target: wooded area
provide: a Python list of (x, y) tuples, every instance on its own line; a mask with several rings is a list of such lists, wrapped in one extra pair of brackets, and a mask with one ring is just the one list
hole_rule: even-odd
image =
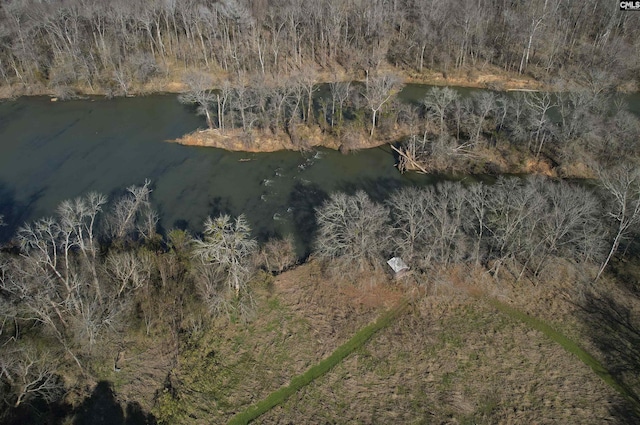
[[(633, 308), (610, 311), (592, 295), (619, 262), (637, 263), (640, 210), (640, 122), (621, 99), (619, 88), (637, 90), (640, 76), (640, 13), (621, 12), (615, 2), (555, 0), (510, 1), (502, 0), (319, 0), (1, 0), (0, 5), (0, 82), (12, 95), (52, 93), (64, 100), (85, 92), (124, 97), (160, 81), (181, 83), (180, 102), (194, 106), (216, 134), (235, 134), (248, 144), (257, 133), (290, 138), (295, 149), (306, 149), (309, 129), (335, 139), (343, 152), (361, 148), (363, 140), (393, 143), (401, 170), (495, 174), (517, 172), (597, 178), (597, 182), (552, 180), (543, 176), (499, 177), (490, 183), (445, 181), (433, 186), (401, 188), (383, 200), (361, 191), (314, 196), (301, 214), (312, 250), (306, 258), (297, 257), (293, 235), (257, 242), (244, 215), (208, 217), (199, 236), (182, 229), (159, 229), (159, 215), (152, 207), (152, 182), (130, 187), (114, 200), (93, 192), (61, 203), (52, 216), (24, 224), (0, 250), (0, 422), (31, 418), (64, 400), (76, 410), (98, 381), (117, 378), (125, 359), (155, 355), (152, 350), (125, 356), (127, 347), (151, 347), (160, 339), (167, 363), (152, 372), (165, 381), (153, 389), (154, 413), (163, 424), (190, 417), (181, 402), (199, 391), (172, 374), (186, 364), (212, 358), (208, 366), (229, 382), (216, 347), (197, 346), (205, 330), (255, 321), (255, 289), (265, 291), (265, 303), (278, 307), (271, 288), (274, 277), (309, 259), (330, 292), (335, 281), (355, 282), (363, 274), (391, 282), (385, 260), (400, 256), (411, 269), (394, 288), (427, 295), (435, 276), (469, 270), (500, 286), (506, 281), (528, 297), (527, 287), (542, 293), (548, 276), (560, 270), (569, 276), (575, 302), (596, 312), (585, 323), (604, 316), (609, 326), (623, 324), (612, 333), (621, 353), (602, 348), (598, 353), (614, 358), (631, 351), (619, 364), (638, 366)], [(463, 96), (450, 87), (434, 87), (417, 103), (401, 102), (396, 96), (405, 79), (419, 80), (430, 72), (479, 74), (485, 72), (525, 76), (546, 83), (545, 90), (502, 94), (500, 84)], [(281, 317), (264, 327), (283, 342), (289, 337)], [(247, 401), (236, 399), (232, 405), (210, 407), (222, 419)], [(234, 356), (251, 358), (233, 335), (226, 335)], [(636, 368), (620, 371), (621, 380), (639, 386)], [(637, 271), (631, 271), (630, 291), (637, 295)], [(414, 316), (408, 330), (425, 328)], [(194, 371), (199, 379), (211, 370)], [(322, 334), (310, 337), (323, 345)]]
[(22, 86), (22, 90), (42, 89), (67, 96), (77, 88), (116, 95), (125, 95), (157, 76), (179, 81), (184, 69), (206, 70), (213, 75), (242, 79), (246, 75), (278, 76), (295, 74), (308, 75), (310, 68), (329, 75), (345, 73), (363, 80), (374, 71), (391, 68), (418, 77), (428, 69), (446, 74), (453, 71), (482, 72), (490, 67), (551, 82), (567, 80), (587, 85), (593, 75), (603, 75), (615, 84), (637, 82), (640, 53), (640, 17), (637, 13), (620, 11), (617, 4), (603, 1), (536, 0), (521, 2), (463, 0), (453, 3), (440, 0), (387, 0), (365, 1), (324, 0), (310, 3), (302, 0), (277, 1), (215, 0), (110, 0), (3, 0), (0, 10), (0, 78), (4, 85)]
[[(297, 262), (291, 238), (271, 240), (259, 247), (245, 218), (224, 215), (204, 222), (204, 236), (195, 238), (181, 230), (170, 230), (165, 238), (157, 233), (157, 215), (150, 207), (151, 184), (147, 181), (141, 186), (131, 186), (123, 196), (108, 204), (106, 197), (95, 193), (61, 203), (54, 216), (21, 226), (11, 244), (4, 247), (0, 255), (0, 304), (2, 311), (0, 366), (1, 391), (7, 415), (29, 400), (57, 401), (68, 391), (100, 377), (109, 369), (119, 371), (119, 346), (128, 334), (148, 338), (161, 333), (172, 335), (177, 348), (180, 334), (190, 329), (199, 329), (217, 315), (233, 320), (251, 320), (253, 308), (252, 286), (272, 273), (280, 273)], [(372, 201), (365, 192), (334, 194), (316, 209), (317, 230), (314, 253), (323, 263), (328, 275), (355, 276), (384, 268), (386, 259), (399, 254), (412, 268), (411, 277), (420, 288), (429, 274), (467, 264), (480, 268), (495, 276), (537, 284), (540, 274), (551, 273), (562, 262), (575, 270), (583, 284), (598, 281), (614, 255), (637, 251), (633, 235), (640, 218), (640, 172), (631, 166), (601, 172), (602, 190), (598, 191), (534, 176), (528, 179), (500, 178), (493, 185), (444, 182), (434, 187), (399, 189), (382, 204)], [(171, 356), (179, 357), (179, 348)]]
[(247, 84), (225, 82), (218, 91), (211, 90), (212, 78), (201, 72), (187, 73), (187, 91), (179, 96), (182, 102), (194, 105), (198, 113), (205, 116), (210, 132), (197, 132), (193, 134), (216, 147), (235, 149), (225, 144), (241, 140), (240, 147), (260, 152), (267, 138), (285, 140), (290, 149), (308, 150), (311, 143), (337, 147), (343, 152), (391, 143), (399, 155), (399, 170), (412, 169), (424, 172), (501, 173), (541, 173), (564, 177), (595, 177), (597, 167), (618, 164), (621, 154), (627, 161), (637, 161), (640, 141), (640, 121), (609, 79), (594, 76), (589, 86), (555, 94), (547, 91), (503, 92), (480, 90), (462, 94), (453, 87), (431, 87), (419, 102), (402, 101), (396, 94), (403, 88), (399, 78), (392, 74), (373, 74), (364, 83), (334, 82), (320, 86), (314, 84), (314, 76), (298, 77), (272, 83), (257, 81)]

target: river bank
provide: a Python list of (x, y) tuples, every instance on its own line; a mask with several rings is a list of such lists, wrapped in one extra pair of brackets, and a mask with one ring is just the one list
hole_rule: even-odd
[(357, 150), (374, 148), (390, 143), (402, 137), (402, 133), (393, 138), (386, 137), (380, 138), (370, 138), (363, 132), (352, 132), (348, 139), (324, 132), (317, 126), (310, 126), (298, 124), (289, 133), (282, 131), (272, 132), (268, 130), (254, 129), (246, 132), (241, 129), (233, 129), (222, 131), (218, 129), (211, 129), (197, 130), (171, 141), (186, 146), (193, 146), (218, 148), (234, 152), (266, 153), (286, 150), (293, 151), (302, 151), (321, 147), (340, 151), (344, 153)]
[[(187, 86), (183, 82), (184, 75), (189, 72), (183, 68), (172, 70), (165, 76), (151, 78), (146, 84), (130, 83), (126, 87), (112, 85), (108, 88), (79, 84), (72, 84), (62, 87), (51, 87), (45, 84), (32, 85), (27, 87), (22, 84), (4, 85), (0, 86), (0, 99), (11, 99), (23, 96), (49, 96), (53, 98), (64, 100), (64, 96), (105, 96), (109, 97), (130, 96), (141, 96), (162, 93), (181, 93), (187, 90)], [(407, 71), (391, 67), (378, 69), (378, 73), (389, 73), (398, 75), (406, 84), (418, 84), (442, 86), (452, 86), (466, 88), (478, 88), (509, 91), (516, 90), (553, 90), (551, 86), (534, 78), (504, 71), (495, 67), (477, 70), (456, 70), (446, 73), (429, 70), (420, 73)], [(340, 68), (332, 70), (317, 70), (317, 85), (334, 81), (365, 81), (362, 73), (350, 71)], [(227, 73), (214, 73), (211, 78), (217, 82), (234, 79)], [(282, 76), (269, 76), (257, 75), (256, 78), (282, 78)], [(293, 73), (289, 78), (294, 78)]]
[[(407, 129), (399, 129), (392, 133), (374, 137), (370, 137), (365, 131), (353, 132), (346, 138), (324, 132), (317, 126), (296, 125), (293, 137), (282, 130), (275, 134), (268, 130), (254, 129), (250, 132), (244, 132), (241, 128), (222, 131), (215, 129), (197, 130), (168, 142), (189, 146), (223, 149), (232, 152), (259, 153), (270, 153), (282, 151), (305, 151), (318, 148), (325, 148), (339, 151), (344, 154), (361, 150), (375, 148), (386, 145), (399, 146), (410, 136)], [(457, 155), (452, 153), (445, 161), (435, 157), (427, 160), (402, 162), (400, 157), (404, 156), (406, 150), (393, 148), (401, 172), (410, 171), (428, 174), (485, 174), (490, 175), (513, 174), (527, 174), (542, 175), (553, 178), (566, 178), (589, 179), (596, 177), (594, 171), (586, 164), (576, 161), (568, 161), (558, 164), (544, 155), (538, 156), (517, 150), (507, 145), (497, 145), (493, 148), (486, 147), (476, 149), (472, 155)]]
[[(385, 66), (378, 69), (377, 74), (395, 74), (406, 84), (416, 84), (465, 88), (488, 89), (498, 91), (559, 91), (581, 86), (578, 80), (564, 80), (561, 86), (529, 76), (507, 71), (495, 66), (484, 66), (479, 69), (459, 69), (446, 72), (427, 70), (420, 72)], [(105, 96), (110, 97), (133, 96), (144, 96), (163, 93), (183, 93), (188, 89), (183, 77), (190, 72), (204, 70), (173, 67), (165, 75), (153, 77), (145, 84), (131, 82), (125, 87), (111, 83), (108, 88), (81, 84), (71, 84), (61, 87), (52, 87), (43, 83), (26, 87), (22, 84), (0, 85), (0, 99), (12, 99), (22, 96), (48, 96), (64, 100), (64, 95), (81, 96)], [(337, 66), (329, 70), (314, 69), (318, 85), (336, 81), (364, 81), (366, 77), (362, 72), (349, 71)], [(619, 93), (637, 93), (640, 89), (635, 81), (627, 81), (615, 87)], [(219, 83), (236, 79), (233, 75), (222, 71), (210, 74), (213, 81)], [(283, 78), (282, 74), (277, 76), (256, 74), (255, 79), (275, 80)], [(285, 76), (285, 78), (294, 78), (303, 71)]]

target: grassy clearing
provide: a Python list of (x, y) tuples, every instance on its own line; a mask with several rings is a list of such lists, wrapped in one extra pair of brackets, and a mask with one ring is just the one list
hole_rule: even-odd
[[(372, 322), (384, 311), (397, 302), (402, 297), (390, 295), (366, 304), (368, 294), (374, 291), (368, 286), (353, 293), (354, 285), (328, 284), (321, 276), (318, 266), (311, 264), (297, 268), (278, 277), (272, 286), (256, 285), (255, 290), (256, 311), (253, 319), (247, 323), (231, 323), (223, 319), (201, 324), (194, 330), (186, 329), (181, 341), (177, 361), (157, 399), (154, 412), (160, 424), (196, 424), (227, 423), (232, 417), (290, 382), (291, 377), (302, 374), (347, 341), (361, 328)], [(392, 292), (387, 286), (383, 291)]]
[(633, 390), (610, 374), (608, 370), (596, 359), (572, 340), (554, 329), (549, 325), (538, 319), (528, 315), (501, 302), (494, 299), (489, 299), (486, 301), (500, 311), (508, 315), (525, 323), (535, 329), (541, 332), (560, 345), (566, 350), (576, 356), (593, 370), (604, 381), (632, 403), (637, 413), (640, 413), (640, 399)]
[(452, 294), (423, 298), (408, 312), (389, 325), (326, 374), (300, 390), (283, 403), (264, 414), (255, 422), (262, 424), (293, 423), (342, 423), (346, 424), (391, 423), (493, 424), (498, 423), (570, 423), (597, 424), (616, 421), (615, 409), (622, 398), (574, 357), (544, 335), (531, 329), (527, 325), (504, 314), (497, 314), (494, 307), (469, 297)]
[(357, 349), (362, 347), (372, 336), (380, 330), (388, 326), (394, 318), (398, 316), (407, 306), (406, 301), (402, 301), (399, 306), (381, 316), (376, 322), (368, 325), (361, 329), (348, 341), (339, 347), (328, 357), (310, 368), (304, 373), (293, 378), (288, 385), (272, 393), (266, 398), (233, 417), (229, 423), (234, 425), (247, 424), (286, 400), (303, 387), (325, 374)]
[[(328, 282), (314, 264), (305, 265), (277, 277), (272, 288), (256, 291), (257, 318), (250, 323), (212, 323), (190, 336), (185, 334), (179, 357), (154, 411), (160, 424), (246, 423), (254, 418), (258, 424), (297, 423), (431, 423), (484, 424), (507, 423), (629, 423), (628, 401), (565, 348), (518, 317), (496, 312), (496, 307), (466, 294), (467, 282), (479, 282), (478, 277), (466, 270), (450, 280), (439, 279), (438, 287), (412, 303), (410, 310), (388, 323), (374, 322), (400, 300), (407, 289), (386, 282), (376, 286), (368, 280), (358, 283)], [(545, 291), (535, 292), (536, 287), (517, 286), (512, 291), (523, 296), (513, 306), (549, 323), (558, 323), (562, 334), (582, 344), (597, 357), (601, 352), (586, 343), (578, 331), (579, 321), (570, 322), (565, 300), (547, 286)], [(487, 288), (491, 294), (508, 285), (488, 278)]]

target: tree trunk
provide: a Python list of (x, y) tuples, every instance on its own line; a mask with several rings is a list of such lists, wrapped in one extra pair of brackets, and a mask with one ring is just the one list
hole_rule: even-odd
[(594, 282), (598, 280), (604, 271), (611, 259), (614, 254), (617, 250), (620, 243), (623, 232), (623, 224), (621, 221), (618, 231), (611, 248), (607, 257), (601, 266), (595, 279), (594, 278)]
[(371, 139), (373, 137), (376, 124), (376, 119), (377, 109), (373, 109), (372, 112), (373, 112), (372, 117), (372, 126), (370, 134)]

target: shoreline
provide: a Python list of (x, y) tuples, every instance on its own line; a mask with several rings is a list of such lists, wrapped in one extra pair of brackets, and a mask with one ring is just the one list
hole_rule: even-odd
[(347, 148), (336, 136), (324, 133), (319, 126), (309, 126), (299, 123), (293, 130), (298, 143), (294, 143), (291, 136), (282, 130), (274, 134), (269, 131), (253, 129), (249, 134), (240, 129), (228, 129), (223, 132), (218, 129), (199, 129), (167, 142), (190, 146), (216, 148), (234, 152), (262, 153), (275, 152), (284, 150), (293, 151), (302, 151), (318, 147), (326, 148), (340, 151), (344, 153), (357, 150), (375, 148), (395, 141), (386, 138), (378, 139), (371, 139), (362, 134)]
[[(371, 139), (365, 134), (360, 134), (356, 141), (350, 143), (348, 147), (343, 146), (338, 137), (323, 133), (319, 127), (308, 127), (304, 125), (298, 125), (295, 130), (297, 139), (302, 138), (306, 141), (303, 145), (294, 143), (287, 133), (272, 134), (268, 131), (253, 130), (249, 135), (240, 129), (233, 129), (222, 132), (217, 129), (197, 130), (167, 142), (180, 144), (186, 146), (223, 149), (230, 152), (267, 153), (285, 150), (292, 151), (303, 151), (320, 147), (339, 151), (344, 154), (390, 145), (393, 152), (400, 153), (393, 146), (406, 135), (400, 130), (392, 136)], [(414, 172), (428, 174), (494, 175), (513, 174), (522, 174), (541, 175), (551, 178), (591, 179), (595, 177), (593, 171), (584, 164), (570, 163), (554, 165), (551, 159), (543, 156), (538, 158), (521, 153), (516, 155), (502, 149), (480, 149), (472, 159), (456, 158), (449, 166), (444, 168), (435, 163), (428, 162), (415, 166), (409, 165), (399, 172)]]
[[(458, 70), (447, 73), (429, 70), (420, 73), (416, 72), (408, 72), (391, 68), (382, 68), (377, 72), (397, 74), (401, 78), (404, 84), (415, 84), (469, 88), (476, 88), (500, 91), (531, 91), (546, 90), (553, 91), (553, 88), (543, 82), (530, 77), (506, 72), (496, 69), (484, 71), (476, 70)], [(164, 93), (173, 93), (178, 94), (184, 92), (187, 88), (185, 84), (181, 82), (182, 73), (173, 73), (166, 77), (158, 77), (143, 85), (133, 85), (127, 93), (118, 95), (110, 94), (105, 90), (79, 85), (71, 85), (67, 87), (73, 91), (73, 96), (69, 100), (84, 96), (127, 97), (143, 96)], [(18, 84), (9, 86), (5, 85), (0, 86), (0, 99), (4, 100), (27, 96), (47, 96), (57, 100), (64, 100), (55, 90), (43, 85), (25, 87)], [(337, 72), (321, 71), (318, 75), (318, 80), (315, 84), (324, 84), (333, 81), (364, 81), (363, 76), (353, 72), (341, 71)], [(218, 83), (228, 79), (223, 75), (213, 74), (214, 80)], [(275, 78), (268, 76), (264, 78)], [(620, 90), (626, 92), (629, 90)]]

